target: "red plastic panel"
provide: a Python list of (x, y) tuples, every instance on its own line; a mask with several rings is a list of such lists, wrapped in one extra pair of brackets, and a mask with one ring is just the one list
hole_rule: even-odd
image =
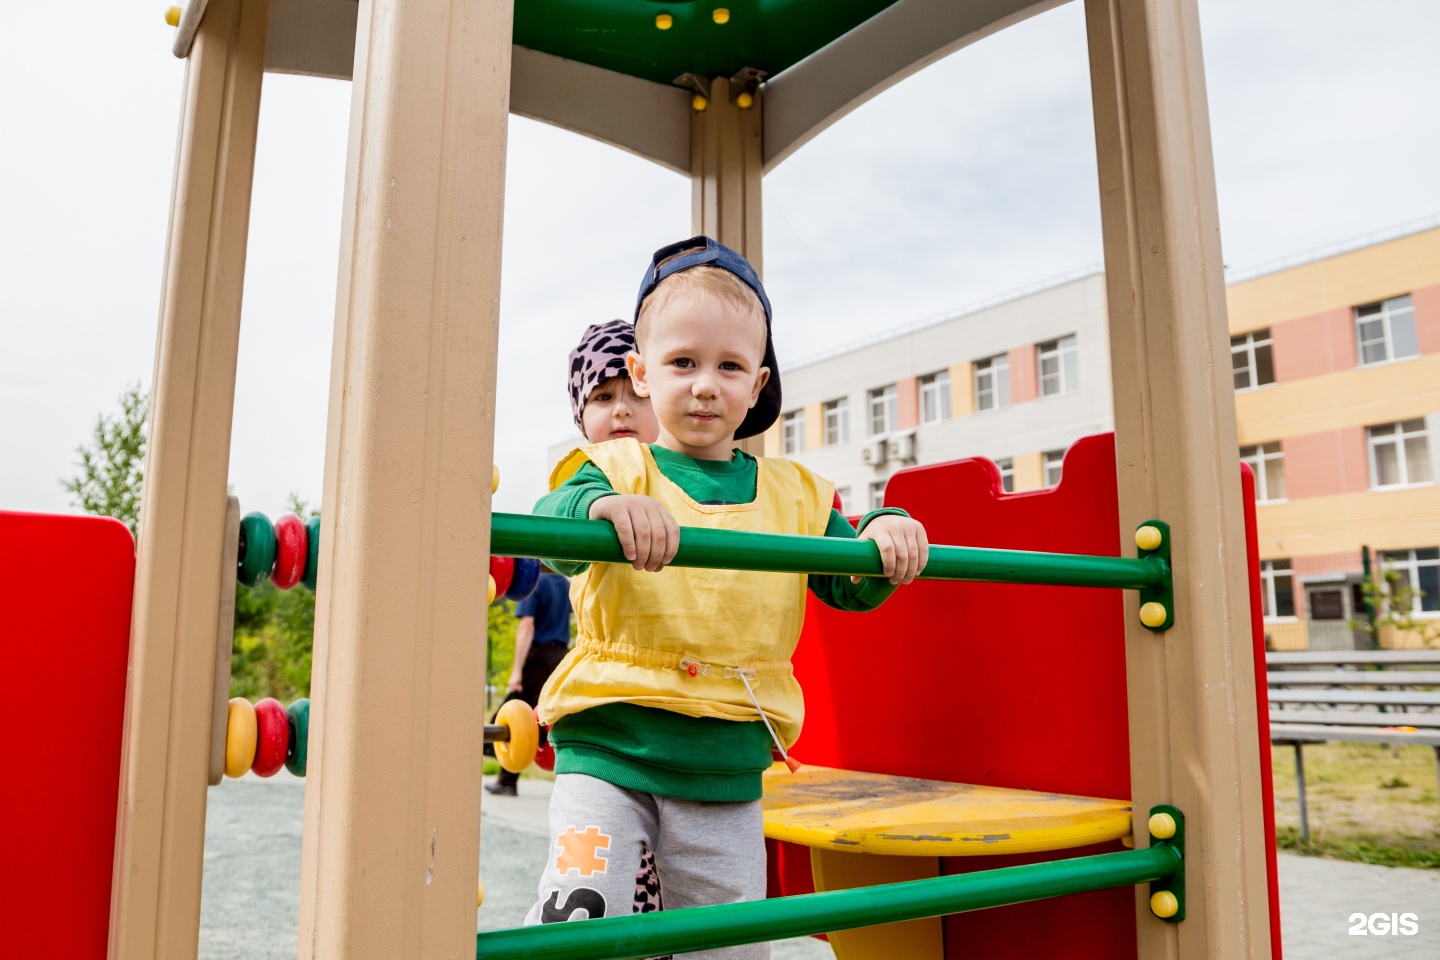
[(8, 957), (105, 958), (106, 952), (134, 568), (134, 545), (127, 527), (111, 519), (0, 513), (0, 664), (0, 675), (9, 679), (7, 696), (0, 699), (0, 729), (23, 734), (0, 759), (0, 824), (4, 834), (4, 869), (0, 871), (0, 933)]

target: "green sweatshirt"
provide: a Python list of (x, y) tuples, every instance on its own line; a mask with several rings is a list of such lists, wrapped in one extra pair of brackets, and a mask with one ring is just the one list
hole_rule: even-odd
[[(596, 707), (563, 717), (549, 733), (556, 750), (555, 773), (584, 773), (628, 789), (690, 801), (727, 802), (759, 800), (762, 774), (771, 764), (772, 741), (763, 723), (689, 717), (669, 711), (624, 703)], [(730, 461), (698, 460), (653, 444), (650, 450), (662, 474), (701, 504), (747, 503), (755, 500), (758, 468), (754, 457), (737, 450)], [(616, 494), (600, 468), (587, 462), (569, 480), (536, 503), (535, 514), (586, 519), (595, 500)], [(883, 578), (867, 578), (854, 585), (848, 576), (809, 576), (808, 587), (823, 602), (836, 609), (857, 612), (873, 611), (896, 589)], [(832, 511), (824, 536), (855, 539), (858, 533), (838, 511)], [(586, 563), (550, 562), (550, 566), (567, 577), (584, 571)], [(877, 515), (905, 513), (894, 507), (869, 512), (860, 522), (860, 530)]]

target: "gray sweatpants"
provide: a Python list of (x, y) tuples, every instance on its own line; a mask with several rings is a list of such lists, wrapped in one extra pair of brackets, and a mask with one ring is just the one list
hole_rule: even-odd
[[(636, 875), (644, 848), (653, 852), (666, 909), (764, 899), (766, 892), (766, 864), (760, 802), (708, 803), (672, 799), (625, 789), (584, 774), (558, 774), (548, 810), (553, 845), (539, 884), (539, 899), (526, 916), (526, 925), (638, 913)], [(769, 943), (763, 943), (683, 954), (692, 960), (769, 960)]]

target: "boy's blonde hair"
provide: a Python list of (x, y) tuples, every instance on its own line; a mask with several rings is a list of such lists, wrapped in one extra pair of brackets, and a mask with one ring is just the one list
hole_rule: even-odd
[[(762, 353), (766, 329), (764, 308), (759, 298), (750, 286), (730, 271), (712, 266), (702, 265), (670, 275), (660, 282), (642, 304), (635, 323), (635, 334), (637, 346), (642, 339), (646, 320), (652, 313), (665, 307), (672, 299), (687, 294), (702, 293), (718, 297), (749, 312), (758, 322)], [(667, 258), (658, 265), (662, 267), (672, 261), (704, 248), (690, 248)]]

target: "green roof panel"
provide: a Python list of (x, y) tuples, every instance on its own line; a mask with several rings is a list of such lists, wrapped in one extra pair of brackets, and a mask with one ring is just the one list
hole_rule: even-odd
[[(707, 76), (731, 75), (748, 66), (774, 76), (896, 2), (895, 0), (633, 0), (515, 0), (514, 41), (520, 46), (667, 85), (686, 72)], [(657, 28), (657, 16), (670, 15), (669, 29)], [(729, 13), (727, 22), (716, 23), (715, 11), (722, 8)]]

